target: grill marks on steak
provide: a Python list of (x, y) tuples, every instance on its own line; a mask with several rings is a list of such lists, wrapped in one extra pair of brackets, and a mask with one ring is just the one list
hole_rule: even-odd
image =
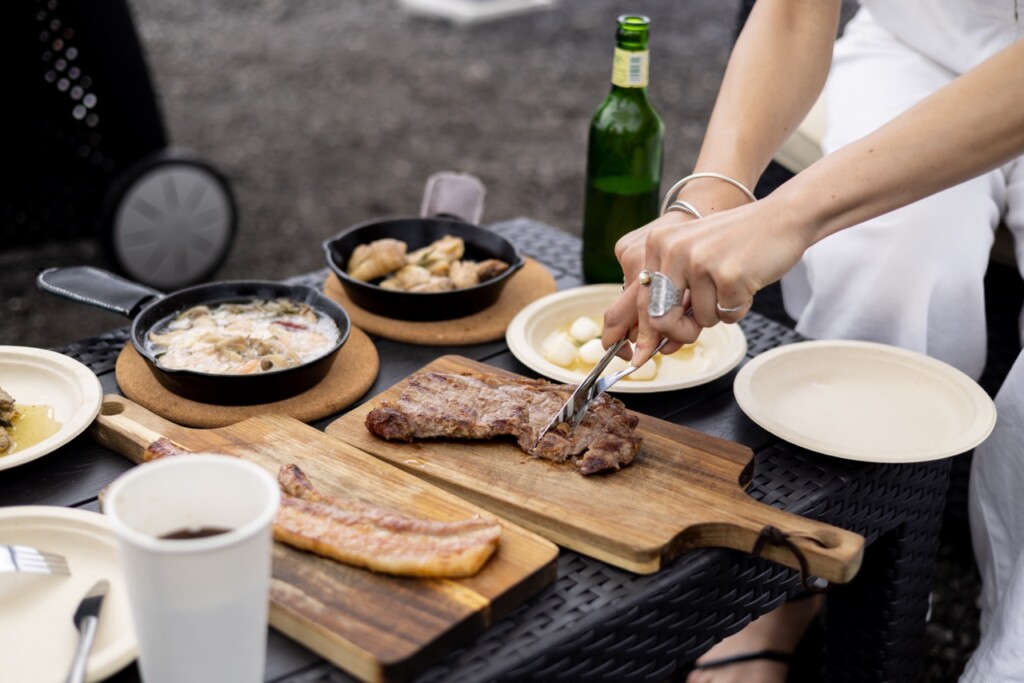
[(383, 401), (367, 415), (366, 426), (374, 435), (387, 440), (408, 441), (423, 438), (489, 439), (502, 436), (513, 436), (521, 450), (531, 455), (561, 464), (573, 459), (582, 475), (618, 469), (632, 462), (639, 450), (642, 439), (634, 433), (639, 418), (628, 413), (621, 401), (604, 394), (594, 401), (573, 434), (569, 435), (569, 424), (560, 424), (534, 445), (540, 432), (571, 394), (575, 387), (554, 384), (546, 381), (486, 374), (455, 374), (427, 372), (415, 375), (395, 402)]

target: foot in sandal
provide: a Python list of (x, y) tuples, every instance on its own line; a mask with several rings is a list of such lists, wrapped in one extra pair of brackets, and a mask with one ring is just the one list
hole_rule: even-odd
[(686, 683), (785, 683), (788, 672), (791, 655), (808, 627), (820, 610), (823, 603), (821, 595), (790, 601), (752, 622), (741, 631), (719, 642), (698, 659), (693, 670), (686, 679)]

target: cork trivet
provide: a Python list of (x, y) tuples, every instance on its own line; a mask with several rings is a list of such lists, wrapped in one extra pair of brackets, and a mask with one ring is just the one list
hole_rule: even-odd
[(508, 325), (517, 313), (534, 300), (556, 291), (557, 287), (554, 278), (542, 265), (527, 257), (522, 269), (510, 279), (493, 305), (475, 314), (455, 319), (435, 321), (405, 321), (378, 315), (356, 306), (347, 295), (338, 277), (333, 272), (328, 275), (324, 287), (325, 295), (342, 305), (348, 313), (353, 323), (368, 332), (390, 340), (423, 345), (467, 345), (494, 341), (502, 338)]
[(162, 385), (154, 376), (148, 364), (129, 341), (118, 356), (115, 368), (115, 374), (119, 387), (125, 396), (160, 416), (184, 426), (208, 428), (230, 425), (257, 414), (268, 413), (284, 414), (305, 422), (310, 422), (338, 412), (352, 404), (370, 388), (375, 380), (379, 369), (379, 357), (376, 347), (366, 333), (353, 326), (346, 342), (338, 352), (326, 376), (310, 389), (282, 400), (267, 403), (235, 406), (225, 406), (203, 403), (178, 396)]

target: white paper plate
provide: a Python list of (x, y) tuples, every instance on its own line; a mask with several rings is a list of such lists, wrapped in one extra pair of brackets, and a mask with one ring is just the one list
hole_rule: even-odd
[[(507, 328), (506, 341), (512, 354), (526, 366), (545, 377), (570, 384), (579, 383), (588, 372), (564, 368), (545, 359), (541, 351), (544, 341), (551, 332), (570, 326), (579, 316), (589, 316), (600, 324), (605, 310), (621, 292), (620, 285), (589, 285), (561, 291), (534, 301), (515, 316)], [(669, 356), (664, 356), (657, 376), (652, 380), (624, 379), (610, 389), (610, 393), (650, 393), (668, 391), (704, 384), (724, 375), (737, 366), (745, 357), (747, 346), (745, 334), (739, 326), (719, 324), (702, 332), (696, 344)]]
[(50, 437), (34, 445), (0, 457), (0, 471), (40, 458), (72, 440), (88, 427), (99, 412), (102, 400), (102, 387), (96, 375), (84, 364), (56, 352), (28, 347), (12, 346), (0, 346), (0, 386), (21, 405), (48, 405), (52, 407), (54, 419), (61, 424), (60, 429)]
[(743, 411), (761, 427), (793, 444), (824, 454), (854, 460), (885, 463), (903, 463), (933, 460), (960, 454), (980, 444), (990, 433), (997, 417), (993, 402), (979, 385), (957, 369), (925, 355), (882, 344), (856, 341), (811, 341), (782, 346), (757, 356), (740, 370), (733, 385), (736, 399)]
[(129, 664), (136, 657), (136, 644), (124, 579), (120, 568), (117, 542), (106, 518), (98, 513), (51, 506), (14, 506), (0, 509), (0, 543), (27, 545), (65, 555), (72, 575), (6, 574), (0, 576), (0, 636), (4, 654), (0, 659), (0, 681), (61, 682), (67, 674), (78, 640), (78, 632), (73, 623), (72, 617), (82, 597), (101, 577), (110, 581), (110, 589), (102, 607), (97, 634), (87, 668), (89, 682), (109, 677)]

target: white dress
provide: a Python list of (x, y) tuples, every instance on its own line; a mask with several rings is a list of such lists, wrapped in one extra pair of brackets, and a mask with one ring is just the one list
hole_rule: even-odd
[(996, 427), (991, 437), (974, 451), (970, 483), (969, 510), (974, 552), (982, 579), (982, 638), (961, 679), (961, 683), (1024, 682), (1024, 543), (1024, 446), (1024, 359), (1019, 355), (996, 397), (998, 418)]
[[(983, 285), (996, 226), (1002, 223), (1015, 235), (1017, 266), (1024, 266), (1024, 163), (1021, 159), (913, 204), (834, 235), (810, 248), (796, 268), (781, 281), (786, 311), (798, 321), (797, 330), (808, 337), (864, 339), (897, 345), (939, 358), (977, 379), (983, 370), (987, 344)], [(1024, 0), (865, 0), (837, 43), (824, 96), (828, 126), (822, 143), (826, 154), (863, 136), (1024, 35)], [(973, 545), (984, 585), (981, 598), (983, 639), (960, 682), (1024, 681), (1024, 361), (1018, 359), (997, 397), (998, 421), (993, 435), (974, 451), (970, 487), (970, 513)]]

